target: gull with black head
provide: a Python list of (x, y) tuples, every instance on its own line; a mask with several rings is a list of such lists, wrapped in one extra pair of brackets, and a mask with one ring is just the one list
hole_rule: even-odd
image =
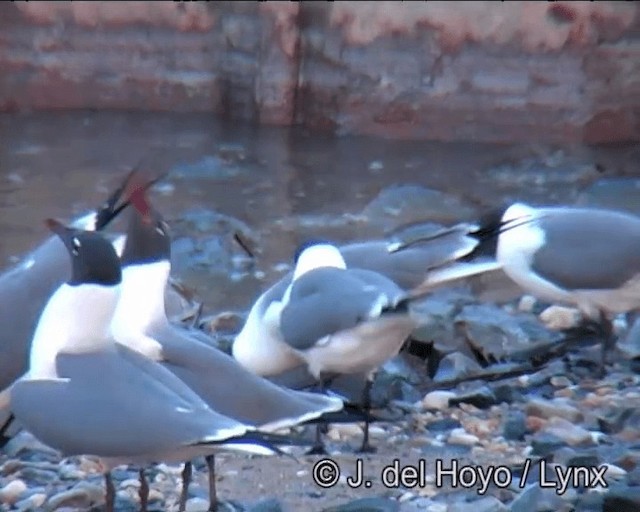
[[(186, 385), (168, 370), (136, 352), (114, 342), (110, 328), (119, 296), (121, 277), (120, 261), (112, 245), (98, 233), (68, 228), (51, 218), (46, 224), (62, 239), (72, 261), (71, 278), (57, 289), (46, 305), (38, 322), (31, 347), (28, 373), (11, 387), (11, 407), (18, 421), (41, 441), (67, 455), (91, 455), (99, 457), (105, 470), (107, 511), (114, 511), (115, 489), (109, 470), (121, 464), (144, 465), (157, 462), (175, 462), (213, 453), (221, 446), (236, 442), (239, 449), (255, 446), (256, 451), (270, 453), (274, 451), (254, 443), (252, 427), (213, 411)], [(146, 510), (148, 487), (141, 469), (141, 509)]]
[[(559, 206), (535, 207), (522, 203), (515, 203), (488, 214), (476, 231), (476, 237), (483, 242), (479, 247), (484, 252), (493, 252), (504, 273), (524, 290), (543, 300), (574, 305), (581, 311), (587, 322), (596, 325), (603, 335), (600, 370), (604, 374), (607, 354), (614, 343), (612, 320), (615, 315), (640, 308), (640, 217), (624, 212), (595, 208)], [(403, 250), (419, 239), (414, 236), (401, 242), (395, 241), (391, 250)]]
[[(13, 382), (27, 371), (31, 341), (40, 315), (48, 299), (54, 292), (71, 275), (71, 267), (67, 250), (58, 236), (53, 235), (23, 258), (18, 265), (0, 274), (0, 323), (3, 327), (0, 331), (0, 447), (12, 437), (8, 434), (15, 431), (10, 413), (9, 389)], [(129, 204), (128, 198), (131, 180), (136, 172), (135, 168), (96, 211), (82, 216), (72, 223), (75, 228), (91, 231), (101, 231)], [(112, 242), (119, 255), (124, 244), (124, 235), (112, 237)]]
[[(203, 332), (171, 324), (165, 314), (164, 291), (170, 272), (171, 242), (169, 227), (157, 210), (151, 206), (142, 184), (130, 196), (134, 207), (130, 212), (126, 243), (121, 258), (123, 276), (120, 296), (111, 325), (112, 333), (117, 341), (159, 363), (178, 377), (193, 390), (213, 409), (240, 422), (257, 427), (262, 432), (270, 432), (316, 419), (325, 414), (341, 410), (343, 405), (340, 399), (286, 389), (257, 376), (246, 370), (231, 357), (211, 345), (211, 341)], [(212, 454), (206, 458), (209, 471), (211, 509), (216, 505), (214, 459)], [(183, 474), (182, 505), (186, 500), (186, 492), (191, 474), (191, 463), (187, 461)]]

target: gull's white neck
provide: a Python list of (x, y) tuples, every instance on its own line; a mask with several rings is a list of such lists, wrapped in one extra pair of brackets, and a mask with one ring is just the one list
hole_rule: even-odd
[(330, 267), (346, 269), (346, 263), (339, 250), (334, 246), (327, 244), (319, 244), (306, 248), (300, 255), (296, 264), (292, 281), (283, 296), (282, 303), (284, 304), (288, 303), (292, 287), (296, 280), (308, 272), (315, 269), (325, 267)]
[(117, 341), (126, 345), (147, 355), (151, 355), (150, 350), (157, 351), (157, 347), (153, 348), (137, 346), (141, 343), (151, 342), (147, 335), (150, 327), (168, 324), (165, 308), (165, 288), (170, 274), (170, 262), (165, 260), (158, 262), (127, 266), (122, 269), (122, 281), (120, 298), (116, 307), (111, 326), (112, 333)]
[(108, 329), (119, 297), (119, 286), (105, 286), (94, 284), (85, 284), (74, 286), (64, 283), (52, 296), (42, 312), (33, 338), (30, 355), (30, 378), (57, 378), (56, 357), (59, 353), (80, 353), (97, 351), (109, 346), (113, 343)]
[(327, 244), (310, 246), (301, 253), (296, 265), (293, 278), (294, 280), (314, 269), (324, 267), (332, 267), (346, 269), (346, 264), (339, 250), (334, 246)]

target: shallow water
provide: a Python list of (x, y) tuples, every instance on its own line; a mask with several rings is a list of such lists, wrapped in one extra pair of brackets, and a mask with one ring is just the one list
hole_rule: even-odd
[[(318, 236), (344, 242), (378, 236), (399, 223), (419, 219), (447, 222), (474, 217), (485, 207), (518, 199), (540, 204), (600, 204), (640, 211), (640, 155), (637, 146), (552, 148), (534, 144), (514, 146), (467, 143), (450, 144), (311, 134), (297, 128), (290, 129), (223, 125), (204, 115), (149, 114), (105, 112), (0, 115), (0, 268), (6, 268), (49, 235), (41, 221), (48, 216), (70, 219), (97, 206), (135, 164), (158, 173), (171, 173), (152, 193), (153, 202), (173, 227), (175, 274), (195, 288), (209, 310), (246, 309), (257, 293), (283, 273), (297, 244), (307, 237)], [(230, 226), (244, 223), (258, 239), (261, 251), (252, 273), (243, 272), (236, 258), (230, 258)], [(413, 185), (393, 190), (394, 185)]]

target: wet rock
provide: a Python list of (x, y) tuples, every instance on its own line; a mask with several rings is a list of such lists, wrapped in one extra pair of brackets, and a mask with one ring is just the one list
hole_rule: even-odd
[(250, 227), (238, 219), (229, 216), (206, 208), (199, 207), (189, 209), (183, 212), (176, 219), (172, 219), (172, 226), (176, 232), (195, 234), (212, 234), (223, 235), (232, 234), (237, 231), (250, 240), (250, 244), (256, 238)]
[(400, 512), (400, 504), (395, 500), (384, 498), (379, 498), (366, 498), (358, 499), (340, 506), (323, 509), (323, 512)]
[[(640, 453), (636, 450), (627, 450), (623, 453), (619, 454), (615, 453), (611, 454), (612, 456), (606, 457), (610, 460), (614, 462), (614, 463), (627, 471), (631, 471), (640, 465)], [(610, 453), (609, 451), (604, 455), (609, 455)]]
[(609, 178), (599, 180), (582, 192), (577, 201), (577, 205), (610, 209), (622, 211), (638, 215), (640, 212), (640, 180), (627, 178)]
[(436, 374), (433, 378), (434, 382), (442, 382), (459, 379), (471, 376), (482, 372), (482, 368), (479, 363), (478, 363), (469, 357), (459, 352), (455, 352), (444, 357), (440, 362)]
[(215, 332), (227, 334), (238, 333), (241, 329), (245, 320), (243, 316), (235, 312), (225, 311), (204, 319), (201, 326), (205, 332)]
[(626, 476), (626, 481), (629, 486), (636, 487), (640, 487), (640, 467), (634, 467), (633, 469), (629, 470)]
[(168, 285), (165, 289), (165, 309), (169, 318), (175, 318), (178, 322), (188, 312), (198, 305), (195, 295), (195, 290), (190, 289), (183, 283), (174, 277), (170, 277)]
[(579, 310), (574, 308), (556, 305), (552, 305), (544, 310), (539, 316), (539, 318), (546, 328), (557, 331), (562, 330), (566, 330), (577, 327), (582, 321), (582, 316)]
[(390, 377), (400, 378), (412, 384), (416, 385), (424, 382), (426, 375), (423, 361), (416, 357), (402, 353), (387, 361), (382, 367), (383, 372)]
[(358, 424), (354, 423), (347, 424), (335, 424), (330, 427), (327, 433), (328, 438), (335, 441), (339, 441), (349, 439), (362, 434), (362, 429)]
[(544, 512), (555, 511), (569, 512), (573, 509), (567, 504), (565, 499), (557, 494), (554, 489), (541, 487), (536, 484), (528, 486), (521, 494), (516, 497), (509, 507), (509, 512)]
[(490, 304), (467, 305), (455, 319), (456, 325), (461, 331), (472, 348), (484, 357), (487, 362), (501, 361), (508, 357), (527, 360), (538, 351), (543, 351), (561, 337), (558, 333), (554, 333), (546, 329), (531, 315), (522, 313), (510, 314), (498, 307)]
[(457, 197), (435, 190), (416, 185), (396, 185), (385, 189), (363, 209), (362, 214), (375, 224), (380, 225), (383, 229), (387, 230), (406, 223), (429, 220), (442, 223), (448, 223), (465, 219), (474, 218), (476, 213), (474, 209), (460, 201)]
[(527, 414), (549, 419), (554, 417), (563, 418), (575, 423), (580, 422), (584, 419), (583, 415), (569, 400), (562, 398), (556, 398), (549, 400), (540, 398), (530, 399), (525, 408)]
[(412, 403), (418, 401), (423, 394), (418, 390), (420, 385), (426, 381), (426, 368), (423, 361), (419, 358), (410, 354), (402, 353), (385, 363), (377, 374), (371, 390), (371, 398), (374, 403), (379, 403), (386, 404), (393, 400), (399, 400), (405, 402)]
[(624, 338), (617, 343), (617, 349), (628, 359), (635, 359), (640, 357), (640, 316), (634, 322)]
[(39, 469), (35, 467), (25, 467), (20, 473), (21, 477), (26, 480), (32, 483), (45, 485), (49, 482), (56, 480), (58, 475), (56, 471), (43, 469)]
[(280, 503), (277, 499), (265, 499), (253, 505), (246, 510), (246, 512), (283, 512), (283, 509)]
[(533, 432), (537, 432), (541, 430), (546, 424), (548, 420), (540, 418), (536, 416), (526, 416), (526, 423), (527, 429)]
[[(521, 389), (515, 387), (511, 384), (503, 384), (501, 385), (495, 385), (491, 388), (496, 398), (496, 403), (499, 404), (503, 403), (510, 404), (522, 400), (523, 396)], [(495, 365), (496, 369), (500, 368), (507, 369), (516, 365), (503, 364), (505, 365)]]
[(23, 499), (15, 504), (15, 508), (21, 512), (29, 512), (41, 510), (45, 502), (46, 502), (47, 496), (45, 493), (36, 493)]
[(614, 334), (617, 338), (621, 338), (627, 332), (629, 328), (629, 324), (624, 314), (620, 314), (615, 317), (612, 322), (612, 329)]
[(497, 404), (498, 400), (494, 392), (486, 386), (467, 394), (450, 399), (450, 405), (455, 406), (463, 403), (472, 405), (480, 409), (486, 409), (493, 405)]
[(550, 382), (553, 386), (562, 388), (571, 386), (574, 384), (573, 383), (570, 379), (565, 376), (554, 376), (550, 378)]
[[(469, 416), (464, 423), (464, 428), (467, 432), (480, 438), (492, 442), (500, 422), (498, 418), (494, 417), (490, 417), (485, 419), (474, 416)], [(490, 449), (500, 450), (501, 443), (488, 444), (490, 445), (485, 445), (485, 448)]]
[(500, 186), (521, 189), (552, 184), (561, 185), (574, 184), (583, 180), (597, 176), (592, 164), (581, 164), (570, 157), (562, 151), (557, 151), (542, 159), (535, 157), (524, 158), (515, 163), (504, 164), (487, 170), (486, 177), (500, 182)]
[(209, 500), (202, 498), (198, 497), (194, 497), (187, 500), (186, 507), (186, 512), (207, 512), (209, 508)]
[(100, 486), (85, 482), (81, 482), (72, 489), (60, 492), (51, 497), (48, 503), (49, 507), (54, 510), (58, 508), (65, 507), (88, 508), (100, 502), (104, 501), (104, 489)]
[(59, 469), (58, 473), (61, 479), (70, 480), (78, 480), (83, 479), (86, 475), (86, 473), (80, 469), (74, 464), (62, 464)]
[(422, 402), (422, 406), (426, 409), (444, 410), (449, 408), (450, 399), (457, 397), (454, 392), (448, 391), (437, 390), (429, 393), (423, 398)]
[(606, 463), (605, 465), (607, 468), (606, 475), (607, 479), (607, 483), (614, 481), (618, 481), (622, 480), (626, 477), (628, 473), (624, 469), (613, 464)]
[(526, 423), (526, 417), (521, 411), (511, 411), (508, 415), (503, 426), (503, 437), (507, 440), (516, 441), (520, 441), (524, 440), (524, 437), (528, 430)]
[(453, 503), (447, 508), (447, 512), (506, 512), (510, 509), (494, 496), (486, 496), (479, 499), (465, 503)]
[(163, 502), (165, 497), (163, 492), (162, 492), (158, 489), (154, 488), (150, 488), (149, 493), (148, 499), (150, 503), (155, 502)]
[(523, 295), (520, 299), (518, 303), (518, 309), (520, 312), (529, 313), (533, 312), (537, 302), (537, 300), (534, 296), (528, 295)]
[(176, 275), (185, 275), (195, 267), (204, 269), (208, 272), (237, 272), (246, 273), (252, 265), (250, 258), (239, 258), (240, 250), (232, 236), (238, 232), (250, 247), (257, 246), (256, 238), (249, 227), (239, 220), (204, 208), (194, 208), (182, 213), (180, 217), (171, 220), (174, 232), (171, 250), (172, 272)]
[(36, 438), (26, 431), (21, 431), (14, 436), (3, 448), (3, 452), (10, 457), (15, 458), (22, 457), (28, 453), (30, 460), (35, 460), (34, 457), (39, 460), (57, 460), (58, 456), (58, 452), (47, 446), (39, 442)]
[(553, 460), (556, 463), (566, 467), (575, 466), (596, 466), (599, 464), (600, 460), (599, 456), (594, 451), (583, 451), (579, 452), (574, 449), (575, 448), (565, 447), (558, 450), (554, 453)]
[(429, 431), (434, 433), (447, 432), (451, 430), (456, 429), (461, 427), (461, 423), (457, 420), (452, 418), (444, 418), (429, 423), (426, 427)]
[(174, 240), (171, 250), (172, 254), (172, 270), (178, 274), (183, 275), (188, 270), (193, 267), (198, 267), (205, 268), (209, 271), (221, 271), (231, 267), (231, 255), (219, 237), (202, 237), (198, 239), (182, 237)]
[(599, 493), (593, 492), (591, 493), (585, 493), (579, 497), (575, 504), (575, 512), (602, 512), (603, 510), (604, 496)]
[(0, 502), (10, 505), (12, 505), (18, 501), (25, 491), (27, 491), (27, 486), (25, 482), (21, 479), (13, 480), (0, 489)]
[(593, 437), (591, 432), (563, 418), (555, 417), (550, 419), (540, 432), (543, 434), (548, 434), (557, 437), (569, 445), (574, 446), (592, 444), (593, 442)]
[(628, 487), (620, 487), (618, 488), (612, 489), (604, 496), (602, 512), (637, 512), (640, 508), (640, 489)]
[(539, 432), (534, 435), (531, 441), (532, 454), (539, 456), (544, 457), (567, 445), (565, 441), (557, 436), (546, 432)]
[(428, 504), (419, 503), (416, 510), (422, 512), (422, 511), (429, 512), (448, 512), (448, 505), (445, 503), (426, 503)]
[(214, 178), (231, 178), (236, 176), (241, 172), (242, 168), (234, 165), (230, 165), (224, 160), (215, 155), (205, 155), (199, 161), (192, 163), (187, 163), (176, 165), (172, 170), (172, 176), (176, 178), (205, 178), (209, 179)]
[(445, 354), (462, 349), (464, 345), (463, 340), (455, 335), (454, 318), (464, 305), (475, 303), (474, 297), (466, 290), (458, 288), (443, 288), (435, 291), (424, 300), (414, 303), (411, 308), (412, 313), (421, 325), (412, 333), (412, 339), (433, 345), (436, 350)]
[(447, 440), (448, 444), (467, 446), (472, 446), (479, 443), (480, 439), (475, 435), (469, 433), (463, 428), (457, 428), (452, 430)]

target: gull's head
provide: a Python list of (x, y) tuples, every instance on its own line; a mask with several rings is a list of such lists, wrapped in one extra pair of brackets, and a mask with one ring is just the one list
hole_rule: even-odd
[(98, 232), (81, 230), (66, 226), (54, 219), (46, 219), (46, 226), (61, 239), (71, 259), (72, 273), (68, 284), (75, 286), (85, 284), (94, 284), (112, 286), (119, 284), (121, 280), (121, 270), (120, 261), (111, 243)]
[(294, 259), (295, 265), (294, 276), (294, 280), (307, 272), (316, 268), (331, 267), (346, 269), (346, 265), (345, 261), (341, 253), (337, 247), (328, 241), (319, 239), (310, 239), (299, 245), (295, 252)]
[(130, 197), (130, 201), (133, 206), (130, 216), (125, 246), (122, 253), (121, 259), (123, 267), (129, 265), (138, 265), (157, 262), (170, 261), (171, 251), (171, 242), (169, 226), (164, 220), (159, 212), (151, 206), (146, 195), (146, 188), (143, 184), (133, 191)]

